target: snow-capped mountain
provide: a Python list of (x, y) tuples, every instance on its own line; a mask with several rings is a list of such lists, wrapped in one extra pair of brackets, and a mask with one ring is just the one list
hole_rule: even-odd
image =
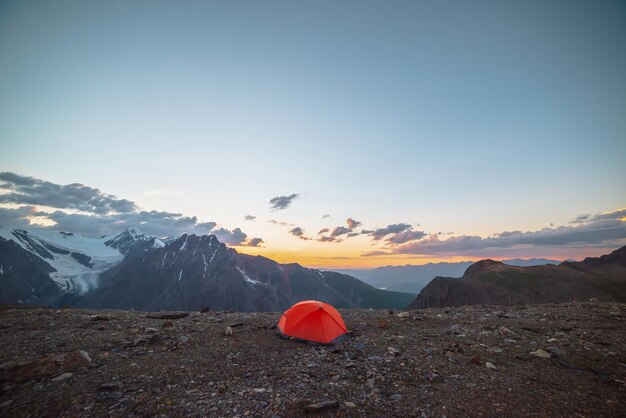
[[(71, 293), (84, 294), (98, 286), (98, 279), (103, 272), (120, 263), (131, 246), (137, 242), (154, 240), (155, 247), (164, 245), (160, 240), (146, 236), (135, 228), (131, 228), (117, 235), (95, 238), (76, 233), (59, 232), (40, 228), (14, 229), (0, 226), (0, 240), (10, 241), (16, 244), (31, 255), (38, 258), (50, 267), (49, 277), (54, 281), (61, 290)], [(10, 271), (16, 259), (14, 254), (10, 256), (8, 250), (0, 252), (0, 279), (5, 271)]]
[(0, 228), (0, 303), (24, 303), (44, 305), (150, 310), (169, 309), (195, 310), (209, 306), (213, 309), (233, 309), (243, 311), (258, 311), (281, 310), (302, 299), (318, 299), (331, 303), (338, 307), (366, 307), (397, 308), (405, 306), (413, 299), (413, 295), (376, 289), (352, 277), (337, 273), (308, 269), (296, 264), (280, 264), (264, 257), (241, 254), (222, 243), (213, 235), (186, 235), (165, 242), (159, 238), (147, 236), (136, 228), (130, 228), (120, 234), (95, 238), (79, 234), (32, 228), (26, 229)]

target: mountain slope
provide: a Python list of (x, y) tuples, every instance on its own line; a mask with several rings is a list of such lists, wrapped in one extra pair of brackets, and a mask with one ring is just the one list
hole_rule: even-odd
[[(338, 272), (350, 275), (359, 279), (377, 288), (417, 294), (431, 281), (433, 277), (441, 276), (446, 277), (460, 277), (469, 266), (473, 264), (471, 261), (463, 261), (459, 262), (452, 262), (430, 263), (419, 265), (387, 266), (366, 270), (335, 270)], [(504, 264), (516, 266), (530, 266), (550, 264), (559, 264), (560, 261), (541, 258), (535, 258), (531, 259), (517, 259), (503, 260)]]
[(219, 242), (214, 236), (184, 235), (164, 247), (147, 250), (133, 247), (123, 262), (102, 275), (100, 287), (86, 295), (77, 305), (84, 307), (111, 308), (146, 310), (195, 310), (207, 307), (217, 310), (262, 311), (281, 310), (302, 299), (319, 299), (339, 307), (403, 307), (413, 296), (378, 290), (351, 277), (335, 273), (308, 269), (296, 264), (281, 265), (264, 257), (241, 254)]
[(479, 304), (514, 305), (569, 301), (573, 299), (586, 300), (593, 297), (608, 301), (626, 301), (626, 247), (622, 247), (608, 255), (596, 258), (588, 258), (581, 262), (573, 262), (567, 261), (557, 265), (530, 266), (526, 267), (512, 266), (491, 260), (483, 260), (471, 265), (460, 279), (437, 277), (428, 284), (409, 307), (414, 309), (432, 307), (457, 306)]

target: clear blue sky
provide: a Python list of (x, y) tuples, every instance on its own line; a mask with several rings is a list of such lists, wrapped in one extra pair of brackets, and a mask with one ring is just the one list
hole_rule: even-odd
[[(328, 244), (301, 241), (266, 221), (275, 218), (299, 226), (314, 236), (319, 228), (341, 225), (348, 216), (360, 220), (367, 229), (405, 221), (430, 234), (440, 231), (481, 236), (511, 230), (531, 231), (566, 224), (579, 214), (613, 211), (626, 205), (626, 3), (617, 1), (344, 1), (340, 2), (260, 1), (20, 1), (0, 1), (0, 169), (63, 184), (79, 182), (133, 201), (143, 208), (180, 212), (264, 238), (267, 251), (287, 251), (302, 244), (312, 251)], [(299, 193), (291, 208), (275, 213), (267, 210), (270, 197)], [(257, 222), (243, 223), (246, 214), (257, 216)]]

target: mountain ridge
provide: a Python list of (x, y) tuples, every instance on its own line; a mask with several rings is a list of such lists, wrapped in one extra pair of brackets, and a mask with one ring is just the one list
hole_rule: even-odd
[[(37, 281), (32, 283), (14, 272), (10, 276), (0, 273), (0, 303), (30, 303), (43, 305), (152, 310), (168, 309), (193, 310), (209, 307), (213, 309), (250, 311), (281, 310), (302, 299), (320, 299), (341, 307), (379, 308), (401, 308), (411, 301), (414, 295), (376, 289), (350, 276), (306, 268), (297, 264), (282, 265), (264, 257), (242, 254), (220, 242), (214, 235), (183, 234), (179, 237), (165, 240), (143, 234), (138, 228), (130, 228), (118, 234), (96, 238), (90, 238), (80, 234), (34, 229), (14, 229), (0, 228), (1, 244), (13, 250), (0, 252), (0, 269), (12, 267), (19, 261), (23, 266), (30, 259), (37, 259)], [(47, 289), (47, 293), (35, 292), (40, 289)]]
[(608, 301), (626, 302), (626, 245), (606, 255), (598, 257), (589, 257), (580, 262), (565, 261), (557, 265), (550, 264), (541, 266), (511, 266), (492, 260), (482, 260), (468, 267), (460, 279), (445, 277), (436, 277), (426, 286), (409, 306), (411, 309), (482, 304), (507, 305), (518, 305), (532, 303), (566, 302), (573, 299), (584, 300), (591, 298)]

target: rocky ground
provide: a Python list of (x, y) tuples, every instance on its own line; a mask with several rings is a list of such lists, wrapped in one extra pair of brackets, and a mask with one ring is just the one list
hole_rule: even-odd
[(352, 336), (335, 346), (316, 346), (277, 338), (275, 326), (280, 313), (260, 313), (250, 314), (213, 312), (167, 315), (128, 311), (100, 311), (5, 307), (0, 310), (0, 385), (0, 416), (250, 416), (415, 416), (419, 417), (494, 416), (588, 417), (623, 416), (626, 409), (626, 304), (589, 302), (513, 307), (481, 306), (399, 312), (376, 310), (340, 310)]

